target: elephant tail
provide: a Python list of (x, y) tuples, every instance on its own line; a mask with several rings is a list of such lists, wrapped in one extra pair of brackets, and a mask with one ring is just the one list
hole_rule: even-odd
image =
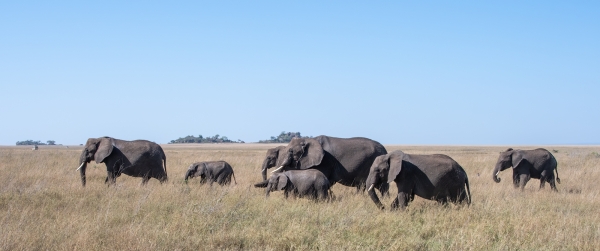
[(162, 156), (164, 168), (165, 174), (165, 178), (168, 177), (167, 172), (166, 156), (163, 151), (163, 156)]
[(330, 187), (328, 190), (328, 196), (327, 201), (330, 202), (334, 202), (336, 199), (336, 197)]
[(554, 170), (556, 173), (556, 180), (560, 185), (561, 181), (560, 183), (560, 178), (558, 176), (558, 165), (557, 161), (554, 157), (554, 156), (551, 155), (552, 158), (555, 163), (554, 162), (555, 167)]
[(558, 176), (558, 169), (556, 166), (555, 170), (556, 174), (556, 180), (560, 185), (561, 182), (559, 177)]
[(234, 184), (237, 185), (236, 178), (235, 179), (235, 175), (232, 171), (232, 175), (234, 180)]
[(466, 177), (465, 181), (467, 196), (468, 194), (467, 203), (469, 206), (471, 203), (471, 196), (469, 184), (468, 177)]

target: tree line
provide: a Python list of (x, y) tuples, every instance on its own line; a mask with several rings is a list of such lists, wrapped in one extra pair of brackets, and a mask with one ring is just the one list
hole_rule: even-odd
[(18, 141), (17, 140), (16, 145), (55, 145), (55, 141), (53, 140), (49, 140), (44, 143), (38, 140), (39, 141), (28, 140), (24, 140), (26, 141)]
[[(170, 141), (169, 144), (196, 143), (245, 143), (244, 141), (239, 139), (236, 141), (228, 139), (228, 137), (217, 134), (214, 136), (204, 137), (201, 135), (196, 136), (190, 135), (173, 140)], [(264, 140), (259, 140), (258, 144), (259, 143), (289, 143), (293, 137), (303, 138), (309, 138), (311, 137), (301, 136), (301, 132), (287, 132), (283, 131), (277, 136), (271, 136), (270, 139)], [(55, 140), (49, 140), (45, 143), (38, 140), (37, 141), (29, 140), (23, 141), (17, 141), (15, 145), (55, 145)]]
[(267, 140), (260, 140), (259, 143), (289, 143), (294, 137), (303, 138), (311, 138), (309, 137), (302, 137), (300, 132), (288, 132), (282, 131), (279, 136), (271, 136), (271, 138)]
[[(221, 137), (218, 133), (217, 135), (210, 137), (204, 137), (201, 135), (197, 136), (190, 135), (173, 140), (170, 141), (169, 144), (174, 144), (197, 143), (245, 143), (244, 141), (239, 139), (235, 141), (229, 139), (225, 136)], [(303, 137), (300, 132), (287, 132), (283, 131), (277, 136), (271, 136), (270, 139), (265, 140), (261, 140), (257, 143), (289, 143), (293, 137), (303, 138), (310, 138), (308, 137)]]
[(193, 143), (244, 143), (244, 142), (240, 140), (234, 141), (230, 140), (225, 136), (221, 137), (221, 136), (217, 134), (217, 135), (210, 137), (204, 137), (201, 135), (197, 136), (199, 137), (192, 136), (194, 135), (189, 135), (185, 137), (181, 137), (175, 140), (171, 140), (168, 144)]

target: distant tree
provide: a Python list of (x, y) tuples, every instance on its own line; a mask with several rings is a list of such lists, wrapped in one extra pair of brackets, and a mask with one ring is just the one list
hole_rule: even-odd
[(309, 137), (303, 137), (300, 132), (288, 132), (282, 131), (279, 136), (275, 137), (276, 136), (271, 136), (269, 140), (260, 140), (259, 143), (287, 143), (291, 141), (294, 137), (303, 138), (311, 138)]
[(27, 140), (25, 141), (18, 141), (17, 140), (16, 145), (46, 145), (46, 143), (44, 143), (38, 140), (39, 141)]
[(169, 144), (184, 143), (238, 143), (235, 141), (230, 140), (225, 136), (221, 137), (219, 136), (221, 135), (217, 134), (214, 136), (210, 137), (210, 136), (205, 138), (201, 135), (200, 134), (197, 138), (191, 135), (185, 137), (170, 141)]
[(55, 141), (53, 140), (48, 140), (47, 143), (49, 145), (55, 145)]

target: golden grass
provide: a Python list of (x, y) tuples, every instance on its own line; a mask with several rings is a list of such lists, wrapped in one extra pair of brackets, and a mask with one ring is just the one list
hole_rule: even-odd
[[(386, 146), (389, 151), (400, 149), (408, 153), (444, 153), (458, 161), (468, 173), (473, 201), (470, 207), (453, 205), (445, 206), (418, 198), (404, 211), (379, 211), (366, 194), (356, 194), (354, 189), (338, 185), (332, 187), (337, 200), (331, 203), (316, 203), (302, 199), (284, 199), (282, 193), (274, 193), (266, 200), (263, 189), (253, 188), (253, 184), (261, 180), (260, 167), (266, 150), (275, 145), (241, 144), (203, 145), (163, 145), (167, 155), (169, 183), (161, 185), (153, 178), (147, 186), (140, 186), (141, 179), (123, 175), (117, 179), (117, 184), (109, 189), (104, 183), (107, 168), (102, 164), (89, 164), (87, 187), (83, 188), (76, 170), (81, 147), (62, 148), (41, 146), (37, 152), (25, 147), (0, 147), (0, 250), (193, 250), (302, 250), (306, 249), (337, 250), (592, 250), (600, 248), (600, 167), (600, 147), (555, 146), (545, 148), (554, 149), (562, 184), (558, 184), (559, 193), (551, 192), (548, 184), (544, 190), (538, 191), (539, 180), (531, 180), (523, 193), (513, 189), (509, 170), (501, 173), (502, 181), (499, 185), (493, 182), (491, 173), (500, 151), (508, 147), (468, 146)], [(195, 161), (225, 160), (233, 166), (238, 184), (224, 187), (201, 185), (194, 179), (186, 186), (182, 180), (187, 167)], [(388, 208), (393, 198), (382, 198)]]

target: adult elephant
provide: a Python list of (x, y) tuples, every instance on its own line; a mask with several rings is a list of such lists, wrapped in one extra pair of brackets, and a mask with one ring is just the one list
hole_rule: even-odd
[(80, 156), (80, 165), (77, 169), (80, 173), (82, 185), (86, 186), (86, 178), (85, 173), (87, 164), (93, 160), (97, 163), (105, 163), (107, 170), (108, 176), (106, 180), (110, 184), (114, 184), (117, 177), (123, 174), (135, 177), (142, 177), (142, 185), (146, 184), (150, 178), (156, 178), (162, 183), (167, 180), (166, 161), (166, 157), (162, 148), (156, 143), (144, 140), (127, 141), (116, 139), (109, 137), (104, 137), (100, 138), (89, 138)]
[(530, 178), (540, 179), (540, 189), (544, 188), (545, 182), (549, 183), (553, 191), (558, 191), (556, 187), (554, 173), (556, 170), (556, 180), (560, 185), (560, 180), (558, 176), (557, 166), (557, 162), (553, 155), (548, 150), (541, 148), (530, 150), (515, 150), (510, 148), (501, 153), (493, 171), (493, 180), (498, 184), (501, 180), (498, 176), (500, 172), (511, 167), (513, 171), (513, 183), (515, 188), (520, 187), (522, 191)]
[(279, 147), (272, 148), (267, 150), (267, 153), (264, 160), (261, 169), (261, 173), (263, 178), (263, 182), (267, 180), (267, 170), (273, 167), (281, 160), (286, 156), (283, 154), (287, 152), (283, 150), (287, 147), (285, 146), (277, 146)]
[(397, 186), (398, 194), (391, 206), (393, 210), (398, 208), (403, 209), (413, 200), (415, 195), (426, 199), (433, 200), (443, 203), (450, 201), (460, 203), (466, 200), (469, 205), (471, 202), (471, 198), (469, 184), (467, 175), (463, 168), (455, 161), (447, 155), (439, 154), (428, 155), (406, 154), (399, 150), (377, 157), (374, 161), (367, 179), (368, 193), (371, 198), (380, 209), (385, 209), (377, 196), (373, 188), (383, 183), (391, 183), (393, 180)]
[[(386, 150), (380, 143), (370, 139), (361, 137), (349, 138), (338, 138), (321, 135), (314, 138), (293, 138), (283, 151), (285, 156), (280, 167), (272, 172), (300, 169), (316, 169), (320, 171), (328, 178), (332, 185), (338, 183), (364, 190), (365, 186), (365, 182), (369, 173), (369, 168), (377, 156), (387, 154)], [(388, 185), (383, 183), (381, 187), (377, 187), (383, 194), (387, 194)]]

